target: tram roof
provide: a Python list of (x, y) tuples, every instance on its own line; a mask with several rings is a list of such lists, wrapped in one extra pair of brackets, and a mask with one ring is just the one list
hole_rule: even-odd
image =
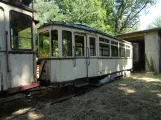
[(111, 38), (121, 41), (126, 41), (119, 38), (113, 36), (101, 31), (95, 29), (85, 25), (77, 24), (72, 24), (63, 22), (53, 21), (51, 22), (45, 23), (38, 28), (38, 29), (48, 26), (54, 25), (58, 25), (68, 27), (79, 29), (91, 32), (97, 33)]

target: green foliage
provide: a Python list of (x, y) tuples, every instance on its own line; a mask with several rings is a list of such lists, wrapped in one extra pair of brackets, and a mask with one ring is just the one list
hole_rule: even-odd
[(150, 23), (148, 27), (149, 28), (157, 28), (161, 27), (161, 16), (155, 19), (154, 20), (151, 25)]
[(141, 12), (146, 9), (151, 5), (155, 5), (153, 4), (157, 1), (155, 0), (42, 0), (36, 0), (36, 8), (38, 20), (40, 21), (40, 24), (51, 21), (62, 21), (70, 23), (80, 24), (87, 25), (102, 31), (107, 32), (111, 34), (118, 34), (137, 30), (139, 19), (140, 12)]

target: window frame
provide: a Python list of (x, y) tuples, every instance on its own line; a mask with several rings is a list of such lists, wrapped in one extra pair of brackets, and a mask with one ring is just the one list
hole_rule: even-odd
[[(131, 58), (132, 54), (131, 53), (131, 45), (127, 44), (125, 44), (125, 57), (127, 58)], [(130, 56), (127, 56), (126, 52), (127, 54), (127, 49), (130, 51)], [(127, 47), (127, 46), (128, 46), (129, 47)]]
[[(89, 38), (88, 46), (89, 50), (89, 57), (96, 57), (97, 55), (97, 38), (95, 36), (89, 35), (88, 39)], [(91, 56), (90, 51), (91, 50), (90, 43), (90, 38), (94, 38), (95, 40), (95, 55)]]
[[(52, 57), (51, 54), (51, 43), (50, 32), (52, 32), (48, 29), (46, 29), (38, 33), (38, 57), (43, 58), (48, 57)], [(49, 56), (40, 56), (40, 34), (45, 32), (48, 32), (49, 34)]]
[[(120, 58), (125, 58), (126, 56), (126, 47), (125, 49), (126, 44), (122, 42), (119, 42), (119, 56)], [(121, 56), (120, 51), (121, 53), (120, 48), (123, 48), (125, 50), (125, 54), (124, 57)], [(125, 46), (120, 46), (120, 44), (123, 44)]]
[[(73, 49), (73, 34), (72, 30), (68, 29), (61, 29), (61, 43), (58, 44), (61, 44), (61, 57), (64, 58), (73, 58), (73, 51), (72, 53)], [(63, 53), (63, 31), (71, 32), (71, 56), (64, 56)], [(59, 33), (59, 30), (58, 31)], [(59, 38), (59, 35), (58, 36)], [(59, 48), (59, 45), (58, 46)]]
[[(114, 58), (119, 58), (120, 57), (119, 54), (119, 41), (113, 40), (111, 40), (111, 45), (110, 43), (111, 47), (111, 57)], [(118, 55), (116, 56), (112, 56), (112, 46), (117, 47), (118, 53)], [(112, 42), (118, 43), (117, 44), (117, 45), (113, 43)]]
[[(111, 40), (110, 39), (102, 36), (99, 36), (98, 38), (99, 42), (98, 47), (99, 45), (99, 50), (98, 54), (99, 52), (99, 57), (102, 57), (110, 58), (111, 56), (111, 44), (110, 46)], [(109, 56), (102, 56), (104, 55), (101, 56), (100, 53), (100, 43), (104, 45), (109, 45)], [(100, 41), (100, 37), (101, 38), (108, 40), (109, 42)], [(103, 53), (103, 51), (101, 52)]]
[[(10, 46), (11, 50), (22, 51), (33, 51), (34, 49), (34, 41), (33, 36), (34, 38), (33, 31), (33, 22), (32, 17), (28, 15), (14, 10), (10, 10), (9, 13), (9, 25), (10, 31), (9, 29), (10, 33)], [(12, 48), (12, 42), (13, 38), (12, 40), (11, 29), (11, 19), (12, 15), (11, 17), (11, 12), (13, 12), (23, 15), (28, 16), (31, 20), (31, 49), (20, 49)]]
[[(51, 36), (50, 41), (51, 46), (50, 44), (51, 48), (51, 57), (56, 58), (58, 58), (60, 56), (59, 53), (60, 49), (59, 51), (60, 48), (59, 47), (60, 42), (59, 44), (60, 40), (59, 42), (59, 30), (57, 29), (51, 29), (50, 32)], [(54, 56), (53, 51), (54, 50), (52, 36), (52, 31), (57, 31), (58, 45), (58, 56)]]
[[(79, 33), (75, 33), (74, 36), (74, 48), (75, 46), (74, 52), (74, 56), (77, 57), (86, 57), (87, 55), (86, 54), (87, 50), (86, 52), (87, 48), (87, 46), (86, 35)], [(77, 56), (76, 53), (76, 42), (75, 38), (76, 34), (78, 36), (83, 36), (84, 38), (84, 55), (82, 56)]]

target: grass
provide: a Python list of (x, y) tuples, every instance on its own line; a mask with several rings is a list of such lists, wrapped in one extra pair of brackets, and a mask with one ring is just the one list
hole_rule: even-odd
[[(66, 101), (52, 105), (47, 106), (41, 109), (38, 109), (28, 113), (29, 114), (21, 115), (15, 118), (15, 120), (53, 120), (51, 119), (58, 120), (157, 120), (161, 119), (161, 74), (153, 75), (154, 74), (140, 73), (136, 73), (131, 76), (126, 78), (122, 78), (114, 81), (114, 82), (101, 86), (101, 87), (90, 92), (80, 96), (74, 97)], [(22, 112), (20, 109), (20, 113)]]

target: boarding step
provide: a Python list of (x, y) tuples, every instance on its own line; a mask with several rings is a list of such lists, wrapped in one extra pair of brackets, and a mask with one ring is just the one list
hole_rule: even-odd
[(88, 79), (86, 78), (82, 78), (80, 79), (76, 79), (75, 82), (74, 86), (76, 87), (80, 87), (84, 86), (89, 85)]

